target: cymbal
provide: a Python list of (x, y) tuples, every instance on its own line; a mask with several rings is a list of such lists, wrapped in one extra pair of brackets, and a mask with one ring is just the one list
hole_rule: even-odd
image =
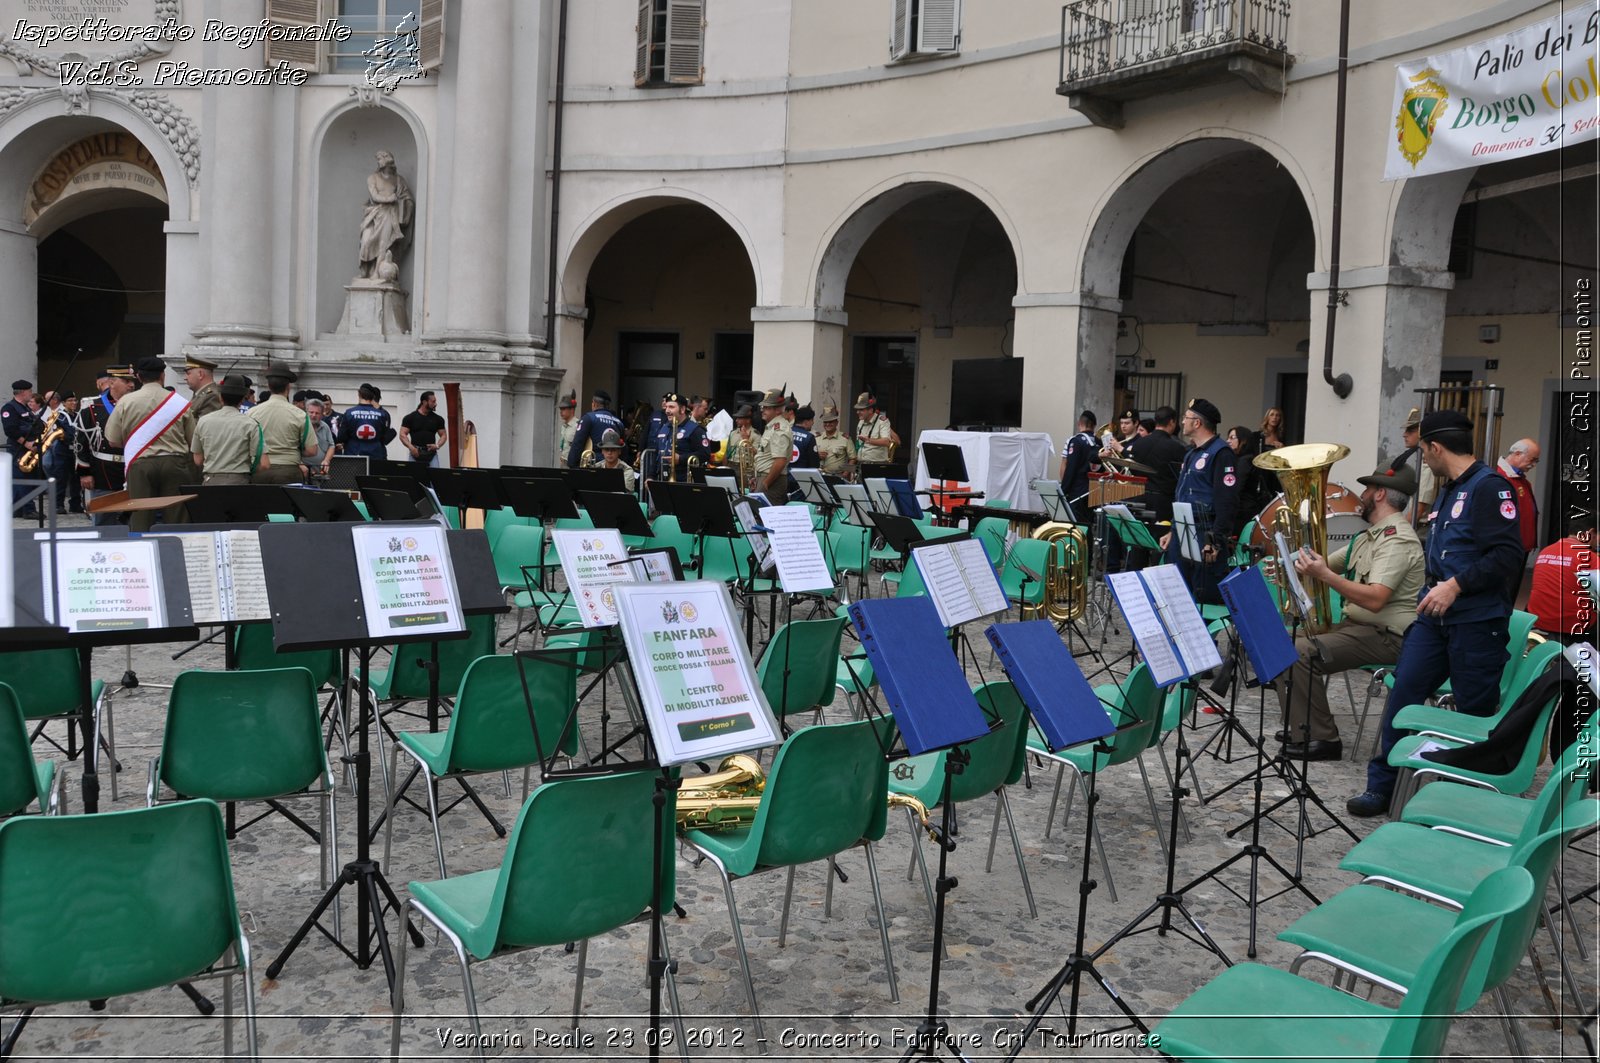
[(1155, 474), (1157, 470), (1134, 459), (1117, 456), (1107, 456), (1102, 459), (1104, 464), (1115, 466), (1120, 470), (1125, 471), (1142, 473), (1148, 475)]

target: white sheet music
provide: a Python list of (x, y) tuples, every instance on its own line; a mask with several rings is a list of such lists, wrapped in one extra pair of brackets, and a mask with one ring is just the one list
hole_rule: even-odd
[(1312, 602), (1293, 564), (1294, 555), (1290, 551), (1286, 538), (1281, 530), (1275, 533), (1275, 543), (1278, 554), (1278, 563), (1284, 575), (1284, 581), (1290, 588), (1301, 617), (1307, 619), (1311, 616)]
[(839, 484), (834, 487), (835, 494), (846, 507), (846, 522), (861, 527), (875, 527), (867, 514), (871, 508), (866, 488), (859, 484)]
[(741, 499), (734, 504), (734, 511), (740, 526), (746, 532), (746, 540), (750, 547), (758, 571), (765, 571), (771, 566), (771, 549), (767, 534), (751, 530), (761, 524), (768, 509), (764, 508), (758, 512), (752, 502), (746, 499)]
[(222, 587), (222, 566), (219, 561), (215, 533), (176, 534), (183, 550), (193, 618), (197, 625), (219, 624), (228, 619)]
[(980, 541), (973, 538), (917, 547), (910, 552), (944, 626), (948, 628), (1007, 611), (1008, 602)]
[(1140, 574), (1145, 578), (1157, 603), (1186, 671), (1192, 675), (1221, 665), (1221, 657), (1180, 573), (1174, 565), (1158, 565), (1141, 570)]
[(1199, 538), (1192, 503), (1173, 502), (1173, 534), (1179, 537), (1180, 552), (1185, 559), (1194, 562), (1204, 562), (1203, 553)]
[(761, 514), (761, 523), (771, 530), (769, 540), (777, 565), (781, 585), (786, 593), (822, 590), (831, 591), (834, 586), (833, 576), (828, 567), (812, 525), (811, 513), (806, 506), (767, 507)]
[(229, 574), (230, 596), (232, 600), (231, 619), (235, 621), (267, 620), (271, 616), (260, 549), (259, 533), (254, 530), (237, 530), (222, 533), (222, 544)]
[(1107, 582), (1156, 684), (1162, 687), (1184, 678), (1184, 671), (1164, 626), (1148, 596), (1139, 572), (1107, 573)]

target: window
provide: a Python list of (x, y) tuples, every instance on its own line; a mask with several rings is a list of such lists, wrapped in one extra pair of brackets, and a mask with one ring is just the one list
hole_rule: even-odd
[(958, 53), (960, 40), (960, 0), (892, 0), (891, 61)]
[(638, 14), (635, 83), (638, 87), (669, 85), (699, 84), (703, 82), (704, 0), (639, 0)]
[(345, 41), (267, 40), (267, 63), (286, 62), (291, 68), (320, 72), (364, 74), (372, 71), (374, 62), (405, 63), (409, 69), (433, 70), (441, 65), (444, 43), (445, 0), (267, 0), (267, 20), (277, 27), (314, 29), (331, 20), (353, 31)]

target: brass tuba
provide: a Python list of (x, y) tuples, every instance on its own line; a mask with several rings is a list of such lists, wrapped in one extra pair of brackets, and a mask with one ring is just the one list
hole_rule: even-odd
[[(1292, 557), (1301, 547), (1309, 547), (1323, 557), (1327, 554), (1326, 493), (1330, 468), (1349, 454), (1349, 447), (1341, 444), (1310, 443), (1279, 448), (1257, 456), (1253, 461), (1256, 467), (1275, 474), (1283, 491), (1284, 503), (1274, 516), (1274, 532), (1282, 532)], [(1306, 618), (1308, 629), (1312, 634), (1326, 629), (1331, 623), (1330, 588), (1319, 582), (1312, 591), (1312, 614)], [(1292, 607), (1287, 574), (1279, 571), (1274, 570), (1287, 616)]]
[(1019, 619), (1026, 620), (1044, 618), (1058, 624), (1074, 622), (1085, 614), (1088, 602), (1088, 567), (1089, 555), (1087, 538), (1081, 526), (1066, 522), (1047, 522), (1035, 529), (1031, 537), (1051, 544), (1043, 579), (1043, 593), (1038, 605), (1023, 605), (1019, 611)]

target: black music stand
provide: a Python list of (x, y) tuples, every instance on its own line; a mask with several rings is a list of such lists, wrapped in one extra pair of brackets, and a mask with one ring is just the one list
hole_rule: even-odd
[[(944, 777), (940, 795), (941, 827), (930, 831), (939, 847), (930, 983), (927, 1006), (901, 1060), (934, 1059), (941, 1046), (957, 1059), (965, 1059), (951, 1041), (949, 1023), (939, 1016), (939, 994), (947, 894), (957, 886), (957, 880), (948, 874), (948, 855), (954, 848), (954, 813), (950, 795), (953, 779), (971, 759), (964, 746), (992, 732), (1001, 722), (989, 716), (969, 687), (953, 654), (947, 656), (939, 648), (946, 636), (932, 602), (921, 597), (857, 602), (848, 609), (899, 736), (883, 750), (887, 760), (944, 751)], [(886, 716), (867, 687), (861, 685), (867, 710), (879, 722)]]
[(561, 479), (563, 474), (566, 470), (562, 467), (531, 466), (517, 465), (501, 465), (500, 470), (503, 480), (507, 477), (517, 477), (539, 479)]
[(856, 482), (863, 483), (870, 478), (895, 479), (906, 479), (908, 468), (906, 462), (859, 462)]
[(408, 461), (397, 461), (386, 458), (368, 458), (368, 475), (409, 479), (419, 484), (426, 485), (431, 483), (431, 475), (434, 469), (427, 463)]
[(350, 455), (332, 455), (329, 461), (329, 470), (326, 480), (326, 486), (331, 489), (353, 490), (358, 489), (358, 480), (370, 472), (370, 459), (362, 456)]
[(653, 538), (653, 531), (640, 509), (636, 498), (624, 492), (594, 491), (583, 490), (579, 495), (594, 527), (616, 529), (624, 535), (639, 538)]
[(388, 475), (363, 475), (356, 478), (356, 487), (363, 495), (370, 490), (384, 490), (403, 493), (414, 502), (421, 502), (426, 496), (425, 485), (420, 481), (409, 477)]
[(313, 523), (326, 522), (341, 522), (362, 523), (366, 520), (345, 491), (296, 488), (286, 489), (285, 493), (291, 505), (302, 520)]
[[(1093, 857), (1094, 819), (1099, 798), (1097, 790), (1098, 758), (1113, 752), (1106, 739), (1118, 730), (1139, 725), (1125, 710), (1099, 699), (1048, 619), (992, 625), (985, 632), (1002, 666), (1034, 720), (1051, 753), (1093, 741), (1095, 756), (1090, 758), (1075, 942), (1071, 955), (1046, 984), (1024, 1005), (1032, 1016), (1007, 1059), (1016, 1060), (1060, 993), (1071, 984), (1068, 1036), (1076, 1034), (1083, 976), (1089, 976), (1136, 1027), (1147, 1029), (1095, 965), (1095, 957), (1085, 950), (1089, 896), (1099, 884), (1089, 877)], [(1107, 710), (1124, 718), (1115, 724)]]
[[(357, 855), (345, 867), (266, 971), (268, 978), (277, 978), (286, 962), (311, 930), (316, 928), (363, 971), (381, 958), (389, 986), (393, 988), (394, 966), (383, 918), (384, 903), (403, 916), (403, 908), (370, 850), (371, 828), (369, 727), (374, 716), (369, 684), (371, 655), (378, 641), (368, 630), (352, 535), (353, 525), (345, 523), (297, 524), (276, 523), (260, 528), (261, 550), (277, 651), (342, 649), (346, 685), (349, 681), (349, 651), (356, 650), (359, 666), (356, 752), (345, 759), (354, 767), (357, 786)], [(357, 941), (354, 952), (321, 925), (320, 917), (346, 887), (357, 888)], [(440, 634), (412, 636), (385, 634), (384, 643), (438, 642)], [(404, 928), (418, 948), (424, 943), (421, 932), (404, 919)], [(465, 627), (448, 637), (461, 639), (468, 634)]]
[(273, 515), (295, 517), (297, 511), (286, 495), (286, 488), (278, 485), (249, 485), (205, 486), (183, 487), (184, 493), (193, 492), (197, 496), (187, 504), (188, 517), (193, 523), (210, 524), (266, 524)]
[(500, 487), (498, 471), (493, 469), (457, 469), (435, 468), (430, 470), (429, 482), (441, 504), (455, 508), (462, 517), (468, 509), (501, 509), (505, 500)]
[(581, 492), (609, 492), (626, 493), (625, 477), (622, 468), (609, 469), (597, 466), (560, 470), (561, 478), (575, 495)]
[(867, 515), (883, 537), (886, 544), (901, 554), (903, 561), (915, 545), (926, 540), (918, 523), (911, 518), (895, 514), (888, 514), (871, 511)]
[(930, 493), (936, 508), (942, 512), (948, 491), (942, 486), (949, 482), (970, 483), (969, 474), (965, 462), (963, 448), (955, 444), (926, 442), (921, 445), (923, 461), (927, 469), (930, 483)]
[(412, 521), (427, 517), (422, 511), (418, 501), (413, 499), (407, 492), (368, 487), (361, 492), (362, 502), (366, 505), (370, 519), (376, 521)]
[[(541, 530), (538, 558), (533, 566), (522, 566), (526, 583), (528, 567), (536, 568), (538, 575), (538, 592), (547, 595), (547, 575), (550, 567), (546, 563), (550, 528), (559, 519), (577, 520), (580, 516), (573, 494), (561, 470), (519, 469), (518, 476), (501, 475), (499, 483), (505, 502), (518, 516), (537, 521)], [(503, 646), (516, 641), (524, 631), (540, 625), (537, 606), (534, 620), (527, 625), (519, 627), (498, 644)], [(534, 592), (533, 584), (526, 586), (531, 596)], [(553, 475), (530, 475), (536, 473), (549, 473)]]
[[(71, 632), (50, 622), (44, 607), (42, 562), (38, 541), (31, 531), (14, 530), (13, 548), (15, 620), (20, 629), (47, 629), (61, 634), (42, 634), (38, 641), (14, 635), (7, 640), (8, 649), (72, 647), (78, 656), (79, 729), (84, 737), (82, 795), (85, 813), (99, 812), (98, 751), (95, 740), (92, 668), (93, 650), (100, 647), (127, 646), (199, 639), (199, 630), (193, 622), (182, 544), (169, 536), (151, 536), (156, 545), (166, 626), (159, 628), (134, 628), (110, 623), (102, 630)], [(129, 538), (125, 529), (120, 528), (96, 539), (113, 542)], [(66, 756), (73, 757), (70, 729)], [(120, 765), (113, 763), (110, 770), (117, 771)]]

